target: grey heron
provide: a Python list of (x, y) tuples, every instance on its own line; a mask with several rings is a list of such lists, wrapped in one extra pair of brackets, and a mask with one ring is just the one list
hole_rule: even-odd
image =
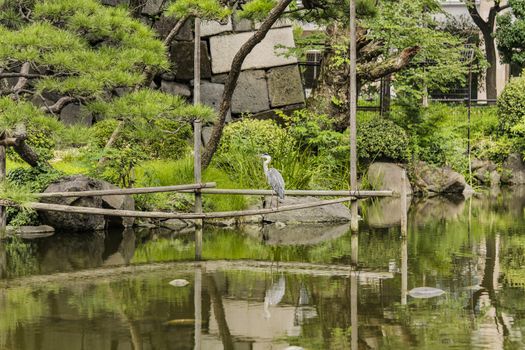
[[(274, 168), (269, 168), (268, 166), (272, 159), (271, 156), (265, 153), (260, 156), (264, 160), (263, 165), (264, 172), (268, 183), (272, 188), (277, 195), (280, 200), (284, 200), (285, 196), (285, 185), (284, 180), (282, 176), (278, 170)], [(270, 204), (271, 208), (272, 201), (271, 199)], [(278, 206), (278, 201), (277, 202), (277, 208)], [(273, 193), (272, 198), (273, 200)]]

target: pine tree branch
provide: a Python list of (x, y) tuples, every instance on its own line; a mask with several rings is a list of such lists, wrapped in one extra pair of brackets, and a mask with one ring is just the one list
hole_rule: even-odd
[(65, 106), (67, 104), (75, 100), (75, 98), (69, 96), (65, 96), (63, 97), (62, 97), (52, 105), (50, 106), (45, 106), (41, 107), (41, 111), (46, 112), (55, 113), (59, 113)]

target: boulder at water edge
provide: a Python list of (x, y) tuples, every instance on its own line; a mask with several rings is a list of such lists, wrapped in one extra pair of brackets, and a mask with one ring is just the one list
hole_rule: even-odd
[[(40, 216), (43, 223), (51, 226), (57, 229), (71, 231), (88, 231), (101, 230), (109, 226), (124, 227), (132, 227), (135, 218), (121, 217), (108, 217), (97, 215), (90, 215), (59, 212), (41, 211)], [(115, 196), (71, 197), (64, 197), (42, 198), (41, 202), (54, 204), (76, 206), (111, 209), (126, 210), (134, 210), (134, 201), (132, 197), (128, 195), (117, 195)], [(103, 180), (93, 179), (89, 178), (83, 175), (75, 175), (62, 178), (56, 182), (51, 184), (44, 192), (69, 192), (117, 189), (119, 188)]]
[[(390, 190), (400, 194), (403, 186), (402, 176), (405, 169), (395, 163), (377, 162), (371, 164), (368, 169), (367, 176), (368, 182), (374, 190)], [(412, 194), (412, 187), (407, 177), (404, 185), (408, 196)]]
[(451, 169), (450, 167), (436, 167), (420, 161), (418, 162), (414, 168), (414, 185), (416, 188), (416, 192), (420, 192), (431, 195), (444, 194), (462, 194), (465, 190), (469, 191), (470, 187), (466, 182), (464, 176)]
[(525, 184), (525, 163), (521, 154), (517, 153), (512, 153), (508, 157), (503, 164), (503, 174), (501, 180), (504, 183), (517, 185), (521, 184)]

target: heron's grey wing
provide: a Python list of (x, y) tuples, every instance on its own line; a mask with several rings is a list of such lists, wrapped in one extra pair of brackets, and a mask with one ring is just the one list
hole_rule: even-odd
[(284, 199), (285, 195), (285, 185), (284, 180), (282, 176), (279, 171), (274, 168), (270, 168), (267, 173), (267, 178), (268, 182), (272, 188), (277, 194), (280, 199)]

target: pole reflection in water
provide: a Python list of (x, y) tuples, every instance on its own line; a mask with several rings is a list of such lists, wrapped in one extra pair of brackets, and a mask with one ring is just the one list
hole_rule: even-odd
[(358, 284), (358, 273), (357, 269), (358, 259), (358, 241), (359, 237), (357, 232), (352, 232), (351, 243), (351, 261), (353, 266), (355, 270), (351, 272), (350, 281), (351, 286), (350, 290), (351, 306), (351, 350), (357, 350), (358, 348)]
[(194, 349), (199, 350), (201, 349), (202, 322), (202, 267), (196, 265), (195, 269), (194, 286), (194, 316), (195, 320), (194, 339), (195, 344)]
[(408, 230), (408, 220), (407, 216), (408, 212), (407, 200), (406, 175), (406, 171), (403, 171), (402, 175), (400, 200), (401, 200), (400, 210), (401, 220), (401, 227), (400, 227), (402, 239), (401, 244), (401, 305), (407, 305), (408, 274), (408, 246), (407, 242)]

